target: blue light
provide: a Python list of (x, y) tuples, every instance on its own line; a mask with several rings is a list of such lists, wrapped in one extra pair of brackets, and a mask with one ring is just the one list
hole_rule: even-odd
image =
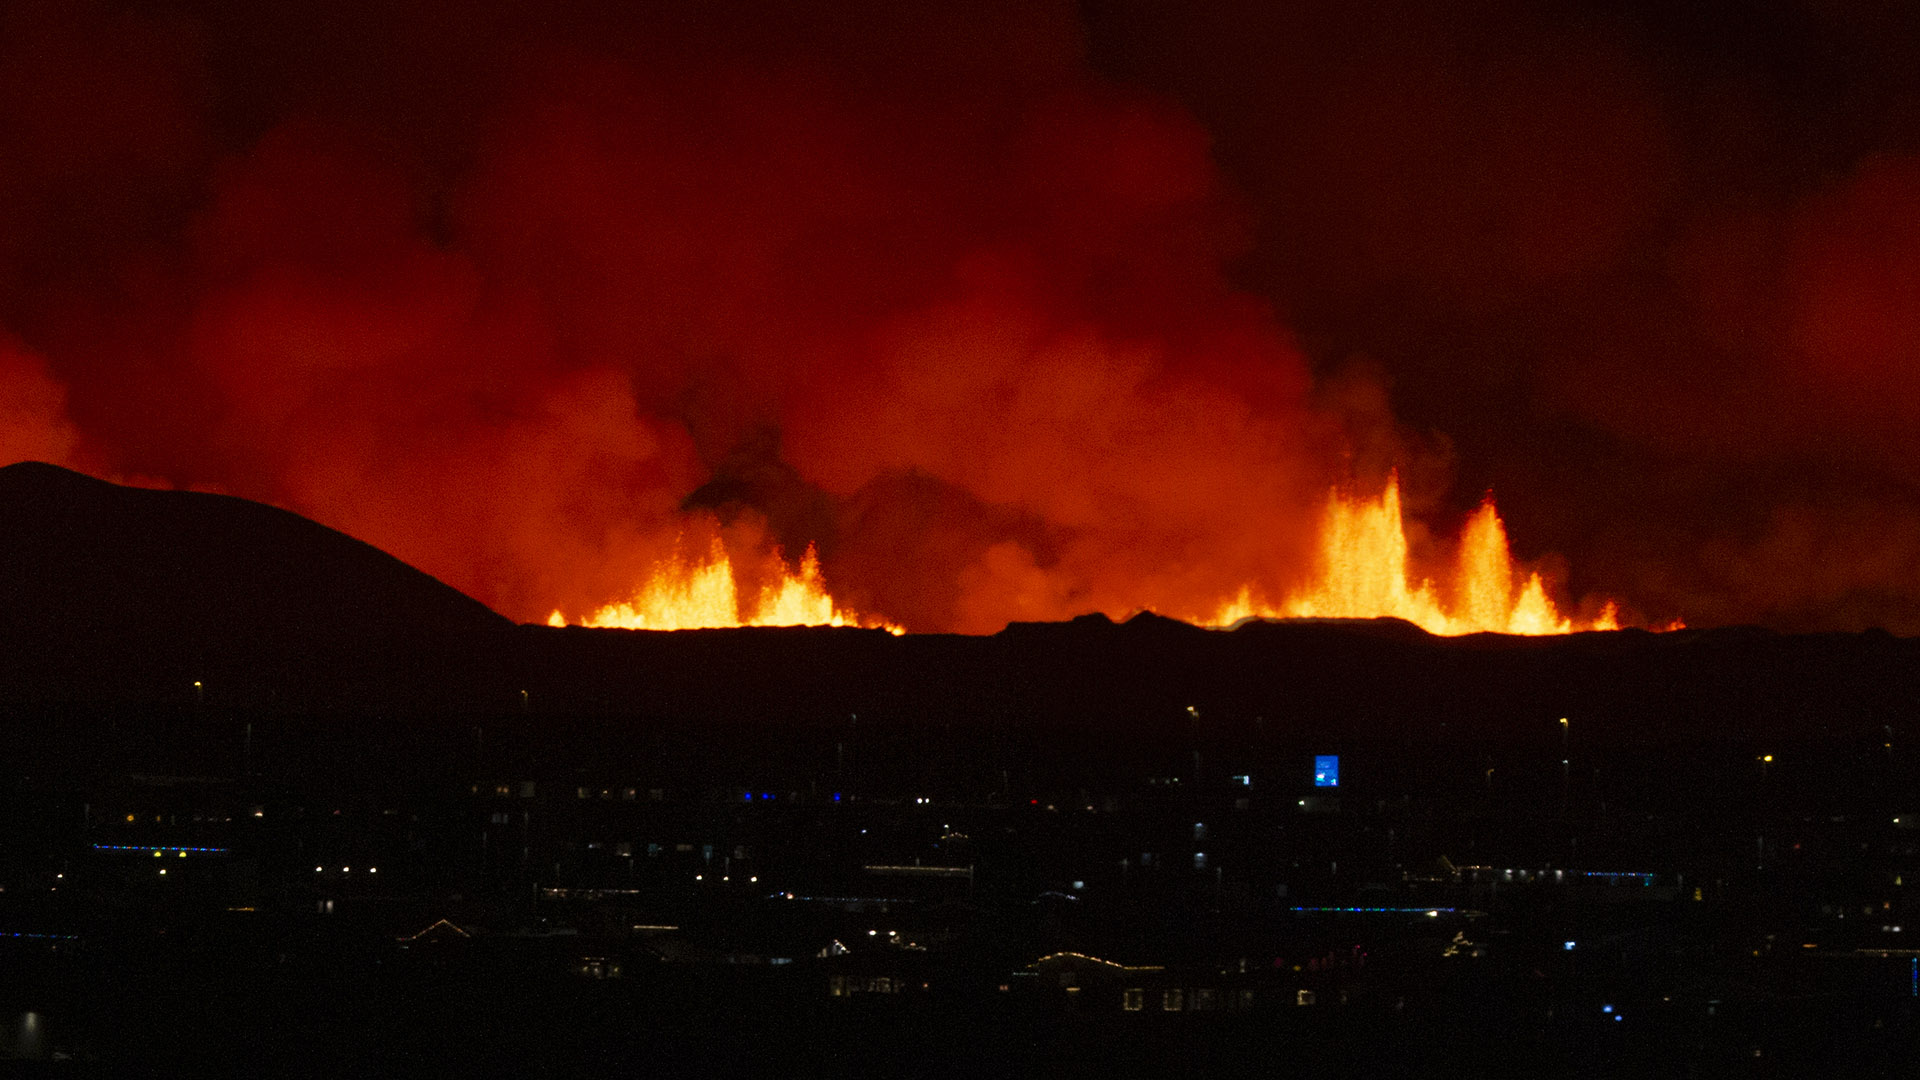
[(1608, 885), (1618, 885), (1635, 882), (1643, 886), (1650, 886), (1654, 883), (1655, 875), (1651, 873), (1629, 872), (1587, 871), (1584, 876), (1590, 878), (1603, 879)]
[(1613, 1014), (1615, 1010), (1613, 1005), (1609, 1004), (1602, 1006), (1602, 1012), (1605, 1014)]
[(1314, 787), (1339, 787), (1339, 757), (1335, 755), (1317, 755), (1315, 758)]
[(192, 852), (210, 854), (225, 854), (230, 849), (211, 847), (142, 845), (114, 845), (97, 843), (92, 845), (93, 850), (106, 851), (134, 851), (150, 853), (160, 852), (175, 853)]
[(832, 797), (834, 802), (836, 803), (840, 802), (842, 797), (840, 793), (835, 792)]
[(1576, 946), (1576, 942), (1570, 940), (1563, 943), (1563, 947), (1565, 951), (1570, 951), (1574, 950)]

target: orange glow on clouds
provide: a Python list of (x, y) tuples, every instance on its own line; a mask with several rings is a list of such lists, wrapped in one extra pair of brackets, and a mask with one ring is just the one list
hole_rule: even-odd
[[(1278, 604), (1257, 602), (1251, 586), (1198, 622), (1227, 627), (1248, 618), (1401, 618), (1439, 636), (1487, 632), (1522, 635), (1547, 635), (1620, 628), (1617, 608), (1610, 600), (1589, 620), (1564, 614), (1552, 599), (1540, 574), (1514, 564), (1504, 526), (1490, 497), (1469, 517), (1460, 535), (1450, 577), (1440, 583), (1421, 578), (1413, 567), (1396, 476), (1376, 499), (1330, 494), (1321, 526), (1316, 577)], [(667, 630), (753, 626), (870, 626), (902, 634), (902, 628), (862, 616), (835, 603), (828, 590), (812, 547), (794, 571), (774, 551), (764, 585), (751, 595), (736, 579), (733, 562), (717, 536), (699, 557), (677, 555), (660, 561), (629, 599), (597, 608), (579, 624), (599, 628)], [(556, 609), (547, 621), (554, 627), (569, 625), (566, 615)]]

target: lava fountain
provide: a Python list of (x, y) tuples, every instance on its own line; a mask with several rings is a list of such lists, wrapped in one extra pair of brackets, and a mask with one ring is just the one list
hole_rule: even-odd
[[(719, 539), (715, 537), (703, 557), (692, 559), (677, 556), (655, 565), (653, 574), (628, 601), (603, 606), (582, 622), (588, 627), (660, 630), (672, 630), (753, 626), (868, 626), (903, 632), (898, 628), (836, 606), (822, 580), (816, 551), (810, 544), (796, 572), (788, 570), (776, 551), (774, 579), (762, 588), (750, 607), (742, 605), (732, 563)], [(553, 626), (567, 626), (565, 615), (556, 609), (547, 622)]]
[(1609, 601), (1593, 619), (1581, 621), (1559, 611), (1539, 574), (1516, 566), (1511, 556), (1507, 533), (1490, 496), (1468, 519), (1460, 537), (1451, 580), (1442, 585), (1420, 578), (1412, 568), (1396, 475), (1377, 499), (1352, 498), (1335, 490), (1330, 496), (1320, 532), (1319, 561), (1313, 581), (1276, 606), (1258, 603), (1248, 588), (1205, 621), (1221, 627), (1249, 618), (1401, 618), (1442, 636), (1487, 632), (1523, 635), (1546, 635), (1619, 628), (1616, 606)]
[[(1278, 604), (1262, 602), (1250, 585), (1198, 622), (1223, 628), (1249, 618), (1401, 618), (1443, 637), (1483, 632), (1523, 635), (1549, 635), (1620, 628), (1616, 606), (1608, 601), (1592, 619), (1580, 619), (1560, 611), (1538, 572), (1515, 565), (1504, 525), (1490, 496), (1467, 520), (1459, 538), (1450, 578), (1438, 583), (1421, 577), (1413, 567), (1396, 476), (1376, 499), (1331, 492), (1322, 522), (1315, 576)], [(601, 607), (581, 622), (588, 627), (664, 630), (758, 626), (866, 626), (902, 633), (902, 628), (841, 608), (828, 591), (812, 546), (794, 571), (774, 552), (770, 582), (744, 601), (728, 553), (716, 537), (702, 556), (664, 559), (630, 599)], [(555, 610), (548, 624), (567, 626), (565, 615)]]

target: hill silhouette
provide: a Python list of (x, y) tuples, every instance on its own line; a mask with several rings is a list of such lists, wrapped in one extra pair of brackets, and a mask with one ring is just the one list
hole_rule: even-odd
[(1189, 752), (1197, 732), (1229, 744), (1365, 741), (1411, 745), (1478, 741), (1558, 745), (1557, 717), (1575, 716), (1588, 743), (1647, 744), (1786, 738), (1849, 738), (1903, 731), (1920, 693), (1920, 642), (1879, 634), (1786, 635), (1750, 628), (1557, 636), (1435, 638), (1399, 620), (1249, 622), (1232, 631), (1206, 630), (1145, 613), (1118, 624), (1098, 614), (1056, 624), (1014, 624), (995, 636), (906, 635), (838, 627), (655, 632), (517, 626), (455, 590), (363, 543), (288, 512), (231, 497), (122, 487), (32, 462), (0, 469), (0, 707), (22, 717), (23, 731), (47, 731), (21, 711), (52, 705), (80, 729), (95, 705), (226, 717), (329, 716), (316, 737), (341, 743), (417, 726), (468, 739), (478, 724), (587, 761), (663, 750), (820, 769), (856, 741), (870, 762), (889, 756), (907, 773), (940, 754), (989, 764), (1011, 751), (1076, 767), (1156, 768)]
[(49, 464), (30, 462), (0, 467), (0, 695), (12, 702), (95, 700), (176, 702), (213, 691), (224, 701), (319, 707), (387, 703), (411, 683), (424, 698), (436, 697), (512, 625), (474, 600), (377, 549), (293, 513), (230, 496), (122, 487)]

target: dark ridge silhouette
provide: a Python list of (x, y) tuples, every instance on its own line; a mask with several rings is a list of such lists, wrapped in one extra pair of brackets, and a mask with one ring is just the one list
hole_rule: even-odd
[(663, 633), (522, 627), (523, 682), (545, 710), (615, 723), (643, 716), (656, 728), (683, 726), (723, 738), (753, 738), (772, 730), (847, 730), (856, 714), (867, 732), (889, 727), (904, 732), (903, 753), (930, 731), (988, 740), (1052, 743), (1058, 755), (1093, 759), (1205, 740), (1456, 744), (1477, 741), (1557, 745), (1559, 717), (1574, 717), (1586, 746), (1861, 737), (1891, 724), (1906, 730), (1920, 702), (1920, 642), (1879, 634), (1786, 635), (1747, 627), (1657, 634), (1634, 630), (1544, 638), (1485, 635), (1437, 639), (1397, 620), (1251, 622), (1231, 631), (1207, 630), (1146, 614), (1117, 625), (1097, 616), (1059, 624), (1021, 624), (988, 638), (807, 629)]
[(1907, 726), (1920, 703), (1920, 643), (1883, 634), (1785, 635), (1751, 628), (1583, 634), (1557, 638), (1433, 637), (1398, 619), (1249, 622), (1230, 631), (1202, 629), (1144, 612), (1120, 623), (1096, 614), (1057, 624), (1014, 624), (990, 638), (805, 628), (653, 632), (519, 626), (386, 554), (293, 514), (230, 497), (124, 488), (42, 464), (0, 468), (0, 709), (19, 717), (48, 705), (83, 729), (87, 707), (163, 709), (181, 717), (320, 718), (311, 743), (352, 747), (408, 731), (439, 731), (444, 738), (521, 738), (578, 760), (671, 751), (798, 775), (843, 770), (854, 745), (863, 764), (910, 776), (926, 761), (967, 762), (976, 773), (1177, 770), (1200, 746), (1558, 744), (1558, 717), (1573, 716), (1585, 746), (1864, 737)]
[(47, 464), (28, 462), (0, 468), (0, 693), (15, 702), (82, 699), (178, 702), (213, 694), (225, 702), (316, 708), (446, 697), (446, 685), (511, 624), (474, 600), (365, 543), (283, 510), (223, 495), (125, 488)]

